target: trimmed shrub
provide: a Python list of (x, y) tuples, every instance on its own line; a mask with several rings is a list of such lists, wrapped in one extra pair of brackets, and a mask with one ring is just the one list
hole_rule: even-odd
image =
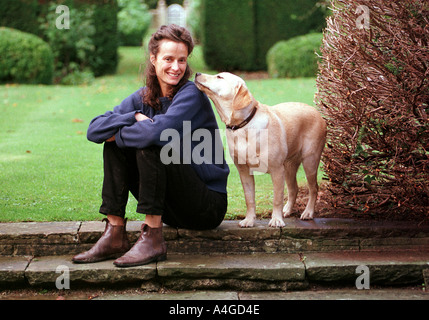
[(53, 55), (51, 49), (48, 44), (38, 37), (34, 35), (10, 28), (0, 27), (0, 82), (11, 82), (35, 84), (51, 84), (53, 76)]
[(271, 48), (267, 54), (267, 62), (269, 75), (274, 78), (279, 78), (312, 77), (316, 76), (318, 69), (318, 57), (316, 51), (320, 56), (320, 50), (323, 34), (321, 33), (312, 33), (307, 35), (295, 37), (286, 41), (280, 41)]
[(322, 57), (317, 84), (318, 91), (315, 100), (323, 112), (328, 124), (328, 138), (327, 147), (322, 157), (328, 190), (325, 200), (331, 205), (331, 210), (350, 211), (358, 215), (371, 215), (377, 218), (412, 219), (424, 219), (429, 217), (429, 79), (429, 34), (427, 30), (429, 23), (429, 2), (417, 0), (398, 1), (382, 0), (351, 0), (347, 1), (331, 1), (333, 15), (328, 21), (321, 49)]

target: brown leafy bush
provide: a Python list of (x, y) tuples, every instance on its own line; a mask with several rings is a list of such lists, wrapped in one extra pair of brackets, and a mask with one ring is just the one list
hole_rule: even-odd
[(381, 217), (429, 217), (429, 118), (429, 2), (418, 0), (395, 1), (387, 0), (331, 0), (333, 14), (328, 19), (321, 50), (322, 54), (317, 81), (316, 102), (323, 112), (329, 128), (327, 147), (323, 156), (324, 169), (330, 195), (330, 207), (342, 210), (348, 209), (359, 214), (365, 213)]

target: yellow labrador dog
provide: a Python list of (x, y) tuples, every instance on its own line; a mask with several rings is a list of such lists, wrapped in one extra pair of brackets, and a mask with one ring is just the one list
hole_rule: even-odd
[[(322, 117), (314, 108), (302, 103), (293, 102), (285, 103), (270, 107), (255, 100), (247, 88), (245, 82), (239, 77), (229, 73), (221, 73), (217, 75), (209, 75), (197, 73), (195, 79), (195, 85), (213, 101), (222, 121), (227, 125), (226, 135), (230, 154), (238, 170), (244, 191), (247, 209), (245, 220), (240, 222), (240, 227), (253, 227), (256, 216), (255, 195), (255, 185), (253, 172), (258, 171), (270, 174), (273, 182), (274, 193), (272, 218), (269, 223), (269, 227), (281, 227), (285, 226), (283, 218), (289, 216), (295, 203), (298, 192), (296, 174), (301, 162), (305, 171), (309, 188), (309, 199), (306, 207), (301, 216), (303, 220), (312, 219), (318, 194), (317, 174), (321, 155), (326, 141), (326, 124)], [(284, 190), (285, 180), (287, 185), (288, 195), (288, 201), (283, 209), (284, 199)]]

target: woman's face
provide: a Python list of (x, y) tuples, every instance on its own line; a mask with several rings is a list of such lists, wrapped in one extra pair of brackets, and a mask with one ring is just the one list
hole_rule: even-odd
[(159, 83), (164, 97), (167, 95), (171, 86), (177, 85), (184, 76), (187, 66), (188, 51), (187, 47), (184, 43), (167, 40), (161, 40), (158, 56), (150, 55), (150, 62), (154, 65)]

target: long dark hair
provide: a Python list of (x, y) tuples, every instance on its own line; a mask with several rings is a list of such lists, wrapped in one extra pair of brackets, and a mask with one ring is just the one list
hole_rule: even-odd
[[(149, 42), (148, 48), (149, 50), (149, 57), (146, 64), (145, 76), (146, 88), (142, 90), (141, 95), (144, 103), (157, 110), (161, 108), (161, 104), (159, 99), (162, 95), (161, 88), (156, 73), (155, 67), (150, 61), (150, 55), (158, 56), (160, 48), (160, 44), (162, 40), (170, 40), (175, 42), (184, 43), (188, 49), (188, 56), (191, 54), (194, 48), (194, 43), (190, 32), (186, 29), (177, 25), (172, 24), (167, 26), (161, 26), (152, 36)], [(187, 83), (192, 73), (188, 63), (184, 76), (176, 86), (172, 86), (170, 91), (167, 96), (171, 100), (183, 85)]]

